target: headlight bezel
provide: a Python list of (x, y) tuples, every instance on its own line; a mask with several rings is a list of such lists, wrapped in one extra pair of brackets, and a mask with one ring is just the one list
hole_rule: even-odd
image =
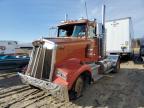
[(61, 78), (65, 80), (67, 80), (67, 74), (62, 71), (63, 70), (57, 69), (56, 70), (56, 76)]

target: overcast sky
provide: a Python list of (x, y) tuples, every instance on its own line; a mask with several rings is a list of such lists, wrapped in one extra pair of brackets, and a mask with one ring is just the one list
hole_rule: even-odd
[(28, 42), (33, 41), (33, 40), (43, 36), (45, 37), (48, 36), (48, 30), (49, 26), (55, 25), (62, 20), (64, 20), (65, 14), (66, 12), (68, 15), (70, 20), (71, 19), (78, 19), (81, 17), (85, 17), (84, 3), (85, 1), (87, 2), (88, 14), (89, 19), (91, 19), (96, 18), (100, 23), (101, 19), (101, 8), (103, 3), (106, 4), (106, 20), (110, 20), (125, 17), (132, 17), (134, 31), (135, 37), (140, 37), (144, 36), (144, 0), (0, 0), (0, 40), (14, 40)]

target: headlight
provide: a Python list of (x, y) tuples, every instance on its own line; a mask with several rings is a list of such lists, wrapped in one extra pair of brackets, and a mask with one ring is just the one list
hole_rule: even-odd
[(57, 69), (56, 72), (56, 76), (63, 78), (65, 80), (67, 80), (67, 75), (64, 73), (59, 69)]

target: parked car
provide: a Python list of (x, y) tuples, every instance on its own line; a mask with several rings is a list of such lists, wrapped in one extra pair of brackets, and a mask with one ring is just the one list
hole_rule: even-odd
[(28, 63), (30, 58), (27, 56), (21, 56), (15, 55), (17, 56), (11, 55), (0, 55), (0, 70), (5, 70), (16, 69), (20, 69), (20, 70), (25, 67)]

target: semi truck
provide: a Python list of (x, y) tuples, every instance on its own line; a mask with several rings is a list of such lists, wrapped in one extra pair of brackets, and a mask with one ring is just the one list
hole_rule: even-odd
[[(30, 61), (26, 71), (22, 73), (18, 73), (18, 74), (23, 82), (29, 85), (40, 88), (41, 89), (46, 91), (59, 99), (69, 101), (69, 99), (75, 99), (79, 98), (82, 94), (85, 87), (89, 84), (91, 84), (104, 76), (110, 72), (118, 72), (120, 67), (119, 56), (120, 55), (105, 55), (105, 45), (103, 45), (105, 42), (105, 36), (104, 23), (100, 24), (97, 23), (96, 20), (80, 19), (82, 20), (67, 20), (63, 22), (61, 22), (58, 26), (58, 32), (57, 37), (53, 38), (44, 38), (37, 40), (33, 42), (33, 50), (32, 52)], [(103, 30), (99, 30), (96, 28), (103, 28)], [(100, 27), (97, 26), (102, 26)]]
[(122, 55), (120, 56), (126, 55), (130, 57), (132, 54), (133, 56), (133, 48), (132, 44), (133, 38), (133, 30), (131, 17), (125, 17), (127, 18), (123, 18), (112, 20), (106, 21), (105, 27), (106, 29), (106, 52), (110, 54), (117, 54)]

